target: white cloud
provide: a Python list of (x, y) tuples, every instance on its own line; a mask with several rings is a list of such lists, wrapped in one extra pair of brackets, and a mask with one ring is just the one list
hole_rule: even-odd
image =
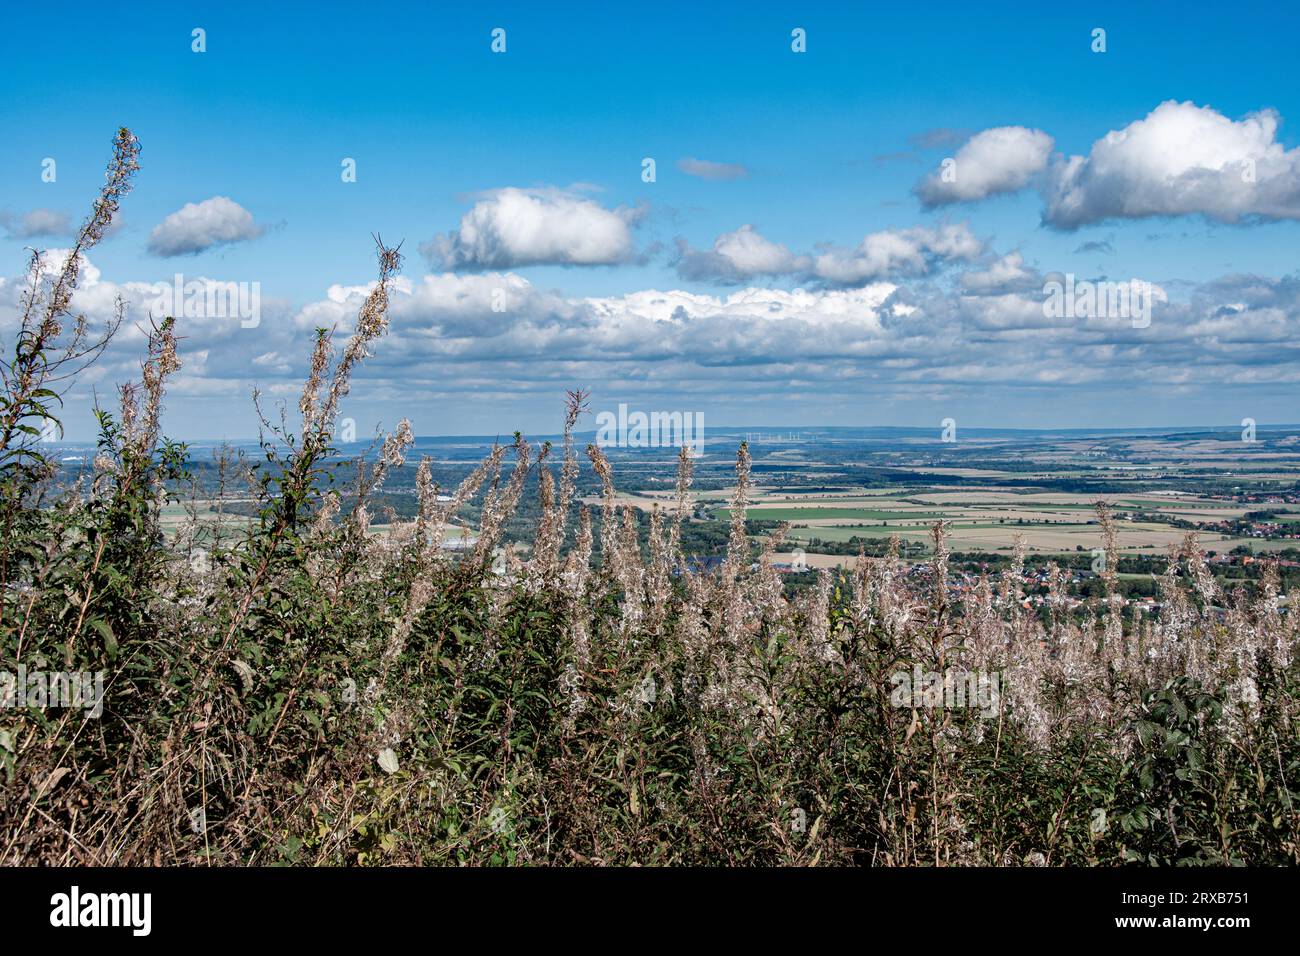
[(25, 239), (38, 237), (68, 235), (71, 231), (71, 222), (67, 213), (43, 208), (38, 208), (20, 215), (7, 211), (0, 211), (0, 227), (4, 228), (8, 237), (15, 239)]
[(292, 370), (292, 363), (289, 358), (276, 351), (271, 351), (262, 354), (253, 359), (253, 365), (260, 368), (266, 368), (281, 374), (288, 373)]
[(459, 229), (426, 242), (419, 248), (430, 260), (450, 269), (499, 269), (541, 264), (584, 266), (614, 264), (630, 260), (633, 250), (631, 226), (639, 216), (633, 209), (606, 209), (592, 200), (565, 191), (549, 189), (523, 189), (511, 187), (499, 190), (477, 203), (462, 219)]
[[(287, 373), (297, 378), (309, 358), (303, 347), (309, 336), (292, 327), (286, 302), (266, 297), (260, 300), (260, 324), (247, 328), (238, 314), (195, 317), (183, 313), (177, 316), (184, 368), (168, 391), (175, 396), (206, 394), (246, 400), (251, 384)], [(83, 256), (80, 278), (72, 301), (72, 311), (85, 315), (95, 335), (113, 318), (119, 298), (125, 307), (125, 318), (106, 352), (77, 379), (75, 391), (69, 396), (68, 413), (89, 408), (92, 386), (102, 395), (114, 393), (116, 384), (138, 380), (151, 319), (159, 319), (170, 311), (159, 307), (161, 291), (172, 286), (175, 275), (159, 275), (156, 280), (115, 282), (104, 277), (99, 267)], [(24, 277), (0, 284), (0, 338), (8, 339), (19, 320), (27, 283)], [(46, 281), (61, 268), (71, 250), (57, 248), (44, 253)], [(186, 282), (198, 285), (197, 301), (205, 301), (208, 288), (227, 283), (199, 276), (185, 276)], [(250, 364), (250, 357), (270, 353), (288, 357), (278, 362)]]
[(1014, 291), (1022, 291), (1037, 286), (1041, 287), (1041, 278), (1034, 270), (1025, 268), (1023, 257), (1019, 252), (1012, 252), (996, 260), (983, 272), (971, 271), (963, 273), (960, 278), (960, 283), (963, 293), (974, 295), (996, 295)]
[(678, 274), (685, 279), (740, 283), (756, 276), (776, 276), (807, 270), (812, 262), (808, 256), (796, 256), (785, 246), (766, 239), (750, 224), (745, 224), (735, 231), (718, 235), (711, 250), (694, 250), (683, 240), (679, 240)]
[(965, 224), (947, 224), (935, 228), (917, 227), (901, 230), (886, 230), (869, 234), (853, 249), (827, 249), (815, 257), (812, 270), (816, 277), (831, 283), (846, 285), (897, 275), (916, 276), (925, 274), (938, 263), (974, 260), (983, 250), (984, 244), (973, 235)]
[(743, 164), (731, 163), (721, 163), (693, 158), (683, 158), (678, 161), (677, 166), (679, 170), (688, 175), (699, 178), (714, 181), (725, 181), (748, 177), (749, 171)]
[[(72, 253), (72, 248), (54, 248), (45, 250), (40, 253), (41, 267), (41, 275), (47, 279), (60, 274)], [(83, 253), (80, 260), (81, 264), (79, 276), (79, 285), (83, 288), (92, 288), (100, 282), (101, 272)]]
[(990, 128), (976, 134), (961, 147), (953, 158), (955, 164), (946, 178), (944, 167), (917, 183), (914, 191), (924, 206), (931, 208), (947, 204), (979, 200), (993, 195), (1018, 191), (1025, 187), (1033, 177), (1047, 167), (1053, 144), (1053, 138), (1041, 131), (1018, 126)]
[(1274, 110), (1262, 110), (1236, 122), (1210, 108), (1172, 100), (1162, 103), (1146, 117), (1095, 142), (1087, 156), (1072, 156), (1054, 164), (1044, 217), (1050, 224), (1066, 230), (1107, 219), (1200, 214), (1221, 222), (1236, 223), (1246, 219), (1300, 219), (1300, 148), (1286, 151), (1276, 138), (1280, 118)]
[(168, 257), (199, 253), (211, 248), (257, 238), (264, 234), (264, 229), (254, 221), (252, 214), (228, 197), (216, 196), (198, 203), (188, 203), (179, 210), (169, 215), (151, 231), (148, 243), (149, 252), (159, 256)]
[(711, 250), (696, 250), (680, 239), (676, 270), (682, 279), (737, 284), (759, 277), (793, 276), (798, 279), (833, 285), (852, 285), (899, 276), (922, 276), (938, 265), (971, 260), (980, 255), (984, 247), (965, 224), (947, 224), (932, 228), (920, 226), (899, 230), (884, 230), (869, 234), (853, 249), (822, 245), (816, 255), (799, 255), (761, 235), (748, 223), (733, 232), (718, 235)]

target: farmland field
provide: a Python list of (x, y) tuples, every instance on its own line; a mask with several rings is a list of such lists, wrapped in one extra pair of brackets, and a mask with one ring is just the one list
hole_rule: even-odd
[[(1030, 433), (973, 436), (969, 442), (946, 443), (912, 429), (829, 430), (798, 445), (751, 443), (754, 472), (747, 516), (759, 538), (777, 523), (789, 523), (786, 540), (812, 555), (824, 551), (836, 560), (855, 543), (897, 537), (922, 555), (929, 548), (934, 523), (945, 522), (952, 550), (1009, 553), (1020, 535), (1028, 552), (1049, 555), (1089, 552), (1100, 545), (1097, 502), (1106, 502), (1117, 519), (1117, 545), (1122, 554), (1161, 555), (1193, 531), (1210, 551), (1283, 552), (1300, 544), (1300, 456), (1295, 429), (1281, 428), (1249, 444), (1213, 430), (1180, 434), (1104, 434), (1062, 437)], [(710, 454), (695, 465), (702, 480), (689, 495), (695, 523), (720, 526), (730, 519), (731, 474), (724, 449), (745, 439), (743, 432), (711, 437)], [(614, 457), (615, 468), (633, 477), (617, 500), (645, 512), (672, 503), (671, 461), (625, 450)], [(592, 493), (583, 500), (594, 507), (601, 499)]]

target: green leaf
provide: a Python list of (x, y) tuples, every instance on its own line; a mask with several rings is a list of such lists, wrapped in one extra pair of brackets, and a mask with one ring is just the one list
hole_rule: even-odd
[(118, 642), (116, 637), (110, 624), (105, 620), (96, 618), (91, 621), (91, 626), (93, 630), (100, 634), (104, 641), (106, 651), (110, 658), (115, 658), (118, 650)]

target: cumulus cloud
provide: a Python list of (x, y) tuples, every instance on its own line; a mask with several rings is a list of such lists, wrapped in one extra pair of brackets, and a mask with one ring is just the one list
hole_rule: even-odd
[(832, 284), (846, 285), (893, 276), (914, 276), (927, 274), (937, 264), (976, 259), (984, 249), (984, 244), (972, 234), (965, 224), (946, 224), (936, 228), (916, 227), (900, 230), (885, 230), (868, 234), (857, 247), (850, 249), (826, 248), (815, 257), (811, 271), (818, 278)]
[[(111, 394), (118, 384), (139, 380), (141, 360), (147, 347), (149, 319), (175, 313), (183, 344), (181, 350), (184, 367), (168, 387), (171, 397), (211, 395), (230, 398), (247, 397), (250, 384), (267, 382), (271, 391), (285, 373), (300, 375), (306, 365), (305, 339), (288, 321), (292, 313), (289, 303), (269, 296), (260, 298), (260, 323), (250, 328), (236, 311), (193, 316), (188, 308), (174, 312), (160, 305), (173, 288), (174, 273), (144, 280), (113, 281), (103, 275), (100, 268), (83, 255), (80, 279), (72, 301), (72, 311), (84, 315), (95, 331), (113, 320), (119, 298), (125, 307), (125, 318), (106, 351), (78, 377), (64, 409), (70, 415), (85, 413), (95, 399), (89, 389)], [(0, 283), (0, 338), (9, 339), (20, 318), (23, 298), (28, 288), (26, 276)], [(207, 303), (209, 290), (223, 293), (230, 283), (201, 276), (186, 276), (186, 301)], [(71, 250), (52, 249), (43, 254), (46, 277), (58, 272)], [(261, 356), (273, 351), (290, 358), (270, 364), (260, 362), (250, 368), (250, 356)], [(189, 435), (208, 425), (186, 423)]]
[[(518, 275), (428, 275), (392, 295), (390, 337), (385, 349), (376, 349), (375, 366), (391, 361), (410, 370), (428, 363), (482, 363), (485, 370), (503, 362), (536, 362), (543, 357), (553, 370), (572, 372), (576, 365), (631, 367), (666, 362), (699, 366), (768, 364), (790, 354), (843, 354), (841, 349), (870, 353), (876, 347), (861, 338), (879, 339), (895, 286), (885, 283), (850, 290), (792, 291), (753, 287), (722, 296), (650, 289), (609, 297), (566, 297), (536, 288)], [(335, 287), (326, 299), (305, 307), (293, 321), (305, 334), (324, 320), (346, 328), (365, 294), (364, 287)], [(505, 288), (504, 311), (492, 308), (494, 290)]]
[(476, 270), (512, 268), (544, 264), (575, 266), (608, 265), (629, 261), (634, 250), (631, 228), (640, 216), (636, 210), (604, 208), (591, 199), (567, 191), (552, 189), (524, 189), (511, 187), (495, 191), (475, 204), (463, 217), (458, 230), (439, 235), (420, 246), (421, 252), (433, 263), (448, 269)]
[(1067, 230), (1103, 220), (1199, 214), (1226, 224), (1252, 219), (1267, 220), (1300, 219), (1300, 148), (1288, 151), (1276, 140), (1280, 119), (1274, 110), (1262, 110), (1235, 121), (1210, 108), (1172, 100), (1162, 103), (1147, 116), (1095, 142), (1087, 156), (1070, 156), (1054, 164), (1046, 198), (1045, 222)]
[(748, 223), (735, 231), (718, 236), (711, 250), (696, 250), (679, 238), (676, 268), (681, 279), (737, 284), (759, 277), (788, 276), (825, 285), (851, 285), (898, 276), (919, 276), (930, 272), (936, 265), (973, 260), (981, 254), (985, 245), (963, 224), (878, 231), (867, 235), (856, 247), (848, 248), (822, 245), (815, 254), (795, 254), (783, 245), (767, 239)]
[(38, 208), (19, 215), (8, 210), (0, 211), (0, 228), (4, 229), (8, 238), (17, 239), (68, 235), (71, 231), (71, 221), (67, 213), (43, 208)]
[(148, 250), (157, 256), (168, 257), (195, 254), (217, 247), (258, 238), (265, 232), (264, 228), (256, 223), (251, 213), (236, 202), (224, 196), (216, 196), (198, 203), (190, 203), (168, 216), (151, 231), (148, 242)]
[[(40, 253), (41, 269), (42, 275), (47, 278), (61, 274), (73, 250), (69, 248), (53, 248), (44, 250)], [(81, 265), (79, 274), (81, 288), (91, 288), (98, 284), (102, 273), (83, 253), (80, 260)]]
[[(403, 384), (446, 380), (492, 382), (503, 374), (519, 377), (518, 386), (551, 390), (556, 396), (573, 382), (652, 381), (667, 389), (695, 388), (707, 393), (749, 391), (769, 397), (815, 367), (818, 380), (900, 385), (941, 382), (975, 388), (993, 384), (1016, 388), (1094, 383), (1103, 397), (1124, 381), (1145, 389), (1163, 383), (1300, 382), (1295, 341), (1300, 341), (1300, 281), (1243, 276), (1198, 287), (1185, 302), (1157, 294), (1150, 326), (1139, 329), (1124, 315), (1048, 317), (1039, 277), (1013, 253), (997, 261), (956, 293), (926, 279), (910, 285), (880, 282), (860, 287), (787, 290), (751, 286), (723, 295), (649, 289), (608, 297), (568, 297), (539, 289), (513, 274), (424, 276), (393, 294), (391, 339), (377, 348), (370, 374)], [(326, 300), (303, 309), (294, 320), (304, 336), (324, 319), (345, 325), (366, 292), (360, 287), (336, 287)], [(490, 305), (493, 288), (507, 288), (507, 310), (495, 313)]]
[(807, 270), (812, 263), (809, 257), (795, 255), (785, 246), (767, 239), (757, 232), (753, 225), (746, 224), (734, 231), (717, 236), (711, 250), (694, 250), (683, 240), (678, 240), (679, 255), (676, 265), (678, 273), (683, 279), (736, 283), (744, 282), (756, 276), (778, 276)]
[(707, 180), (718, 181), (734, 180), (748, 176), (749, 170), (743, 164), (715, 162), (693, 158), (682, 158), (677, 163), (678, 169), (688, 175)]
[[(913, 190), (926, 208), (976, 200), (1037, 185), (1044, 199), (1043, 222), (1064, 231), (1108, 220), (1198, 215), (1227, 224), (1300, 219), (1300, 148), (1286, 150), (1276, 137), (1281, 120), (1275, 110), (1261, 110), (1236, 121), (1207, 106), (1168, 100), (1144, 117), (1095, 141), (1087, 155), (1051, 156), (1053, 141), (1046, 133), (1021, 127), (999, 127), (976, 134), (958, 152), (949, 175), (942, 168), (919, 182)], [(1103, 243), (1081, 247), (1088, 251), (1106, 251)]]
[(1016, 292), (1025, 292), (1037, 287), (1041, 287), (1042, 279), (1036, 271), (1025, 267), (1023, 257), (1019, 252), (1012, 252), (996, 260), (985, 271), (970, 271), (962, 273), (959, 281), (962, 291), (970, 295), (1000, 295)]
[(970, 138), (953, 157), (955, 165), (940, 169), (917, 183), (913, 190), (925, 207), (932, 208), (948, 204), (979, 200), (994, 195), (1018, 191), (1030, 183), (1032, 178), (1047, 168), (1054, 142), (1051, 136), (1040, 130), (1017, 126), (986, 129)]

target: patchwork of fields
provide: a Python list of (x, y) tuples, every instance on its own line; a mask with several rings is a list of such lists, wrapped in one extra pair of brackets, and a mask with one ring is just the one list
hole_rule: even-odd
[[(984, 490), (971, 493), (934, 493), (882, 498), (878, 495), (822, 497), (799, 500), (790, 495), (759, 491), (747, 515), (752, 519), (790, 522), (789, 540), (806, 544), (816, 538), (824, 542), (847, 542), (854, 538), (878, 538), (896, 535), (904, 541), (929, 542), (932, 524), (941, 520), (948, 523), (953, 550), (980, 551), (1011, 550), (1013, 534), (1023, 534), (1029, 551), (1050, 552), (1089, 550), (1099, 545), (1099, 531), (1094, 502), (1100, 498), (1110, 503), (1118, 520), (1120, 550), (1137, 553), (1162, 551), (1181, 540), (1185, 532), (1167, 524), (1133, 519), (1135, 515), (1154, 513), (1204, 523), (1245, 516), (1250, 507), (1197, 498), (1173, 497), (1136, 499), (1120, 495), (1023, 494)], [(1244, 543), (1262, 543), (1203, 530), (1201, 539), (1209, 549), (1226, 550)], [(728, 508), (718, 507), (713, 514), (724, 519), (730, 516)], [(1291, 520), (1300, 520), (1299, 507)]]
[[(1221, 553), (1244, 547), (1255, 553), (1300, 548), (1300, 436), (1290, 429), (1249, 443), (1219, 435), (1107, 435), (1061, 438), (1030, 434), (946, 444), (912, 434), (813, 438), (800, 444), (751, 442), (753, 469), (747, 517), (753, 521), (790, 523), (786, 548), (802, 548), (813, 566), (837, 565), (857, 551), (854, 539), (882, 540), (897, 535), (915, 554), (930, 547), (932, 525), (942, 520), (948, 527), (953, 552), (1011, 552), (1016, 535), (1023, 535), (1028, 551), (1045, 555), (1088, 552), (1101, 545), (1095, 502), (1108, 501), (1117, 519), (1119, 549), (1129, 555), (1160, 554), (1196, 529), (1204, 548)], [(739, 434), (711, 437), (713, 452), (697, 461), (689, 501), (697, 545), (725, 535), (733, 492), (734, 456), (722, 452), (745, 439)], [(675, 454), (611, 449), (619, 503), (644, 511), (675, 508)], [(161, 521), (169, 536), (185, 532), (191, 506), (209, 523), (218, 507), (223, 513), (223, 537), (236, 535), (247, 525), (250, 498), (226, 497), (223, 503), (201, 497), (165, 507)], [(372, 532), (387, 528), (386, 507), (396, 505), (399, 520), (407, 519), (414, 504), (411, 468), (402, 468), (389, 477), (385, 501), (370, 508)], [(449, 487), (469, 471), (476, 451), (489, 452), (488, 446), (436, 450), (444, 463), (443, 485)], [(584, 470), (579, 480), (579, 500), (598, 511), (601, 503), (598, 481)], [(471, 502), (454, 521), (469, 535), (477, 525), (477, 503)], [(522, 507), (528, 511), (536, 494), (534, 473)]]
[[(1117, 519), (1120, 551), (1134, 555), (1162, 553), (1195, 529), (1207, 550), (1223, 552), (1244, 546), (1256, 553), (1300, 547), (1300, 539), (1288, 538), (1290, 526), (1300, 523), (1300, 460), (1296, 436), (1288, 431), (1251, 444), (1218, 435), (1102, 436), (1053, 440), (1035, 435), (975, 440), (961, 446), (908, 436), (889, 441), (867, 440), (838, 449), (833, 441), (778, 448), (751, 445), (756, 471), (748, 518), (791, 523), (788, 541), (809, 551), (809, 564), (824, 564), (812, 551), (841, 551), (854, 539), (880, 539), (894, 535), (913, 545), (928, 546), (935, 521), (947, 522), (953, 551), (1009, 552), (1018, 533), (1031, 553), (1056, 554), (1093, 550), (1101, 543), (1095, 502), (1108, 501)], [(696, 520), (728, 521), (729, 487), (693, 493)], [(672, 492), (644, 491), (624, 497), (626, 502), (642, 508), (668, 505)], [(806, 493), (796, 485), (817, 482)], [(867, 473), (876, 481), (853, 481)], [(843, 555), (825, 556), (840, 564)]]

